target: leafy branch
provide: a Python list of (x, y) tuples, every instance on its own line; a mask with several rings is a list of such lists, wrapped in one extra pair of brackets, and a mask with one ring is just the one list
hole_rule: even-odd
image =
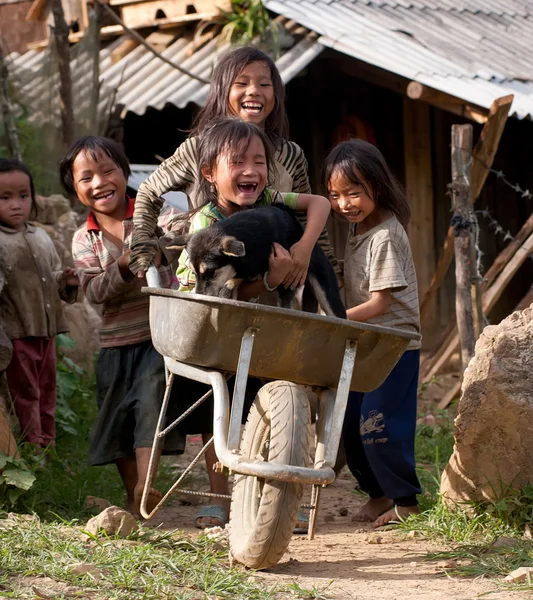
[(252, 43), (257, 38), (263, 42), (271, 38), (272, 48), (277, 56), (279, 52), (279, 36), (278, 25), (270, 17), (267, 10), (261, 0), (231, 0), (231, 11), (222, 11), (221, 22), (223, 26), (220, 38), (222, 43), (244, 44), (244, 45)]

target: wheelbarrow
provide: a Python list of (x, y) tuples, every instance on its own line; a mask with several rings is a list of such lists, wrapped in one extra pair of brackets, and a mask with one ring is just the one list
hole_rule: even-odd
[[(230, 550), (234, 559), (251, 568), (264, 569), (275, 565), (282, 557), (292, 536), (305, 485), (312, 485), (308, 537), (314, 538), (321, 488), (335, 481), (334, 470), (349, 391), (373, 391), (384, 381), (412, 339), (419, 339), (416, 333), (292, 310), (159, 288), (157, 273), (152, 270), (148, 273), (148, 287), (143, 290), (150, 295), (150, 325), (154, 346), (164, 358), (168, 375), (167, 386), (154, 439), (146, 485), (141, 504), (141, 515), (151, 519), (168, 497), (177, 491), (214, 497), (220, 496), (180, 488), (184, 479), (207, 449), (208, 442), (151, 512), (147, 510), (148, 491), (156, 476), (155, 459), (160, 440), (212, 393), (214, 402), (213, 440), (220, 467), (235, 475), (232, 489), (229, 534)], [(210, 390), (171, 424), (164, 426), (174, 374), (210, 385)], [(268, 381), (260, 390), (251, 408), (243, 434), (241, 430), (246, 385), (249, 375)], [(308, 396), (304, 386), (312, 386), (318, 397), (315, 450), (311, 461), (311, 423)], [(233, 397), (230, 405), (227, 378), (234, 375), (235, 379)]]

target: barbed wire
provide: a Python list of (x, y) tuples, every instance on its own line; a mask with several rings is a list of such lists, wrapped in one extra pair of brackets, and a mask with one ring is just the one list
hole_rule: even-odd
[(511, 241), (515, 240), (514, 236), (512, 235), (510, 231), (505, 229), (491, 214), (488, 209), (479, 209), (475, 211), (475, 213), (484, 217), (488, 221), (489, 229), (491, 229), (498, 235), (502, 237), (504, 242), (507, 241)]
[[(491, 229), (498, 235), (502, 238), (504, 242), (515, 242), (518, 246), (522, 245), (520, 243), (512, 233), (504, 228), (492, 215), (488, 209), (477, 209), (474, 213), (481, 215), (488, 221), (489, 229)], [(529, 254), (528, 258), (533, 261), (533, 255)], [(478, 248), (477, 243), (476, 245), (476, 251)]]
[(524, 190), (519, 184), (512, 184), (506, 177), (503, 171), (489, 168), (490, 173), (494, 174), (501, 181), (506, 185), (512, 189), (517, 193), (521, 195), (522, 198), (531, 199), (533, 198), (533, 194), (528, 189)]

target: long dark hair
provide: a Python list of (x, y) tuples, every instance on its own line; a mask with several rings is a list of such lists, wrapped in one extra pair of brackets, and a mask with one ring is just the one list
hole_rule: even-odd
[(272, 150), (270, 142), (266, 134), (254, 124), (243, 121), (236, 117), (222, 117), (213, 120), (206, 126), (199, 138), (197, 147), (199, 174), (193, 194), (201, 200), (199, 208), (187, 214), (191, 215), (210, 202), (218, 206), (217, 193), (213, 186), (202, 174), (202, 170), (214, 172), (219, 158), (223, 153), (232, 156), (242, 156), (246, 151), (253, 137), (257, 136), (264, 145), (267, 169), (270, 178), (272, 165)]
[(196, 117), (193, 129), (192, 135), (199, 135), (213, 118), (226, 116), (230, 116), (229, 99), (230, 90), (235, 80), (247, 65), (254, 62), (265, 62), (269, 68), (274, 92), (274, 108), (265, 121), (265, 132), (273, 146), (277, 147), (281, 140), (288, 137), (288, 123), (285, 108), (285, 89), (278, 70), (274, 62), (263, 51), (251, 46), (245, 46), (233, 50), (223, 55), (214, 70), (207, 99), (205, 104)]
[(27, 175), (30, 183), (31, 205), (30, 215), (29, 216), (30, 220), (35, 219), (37, 211), (35, 190), (34, 181), (29, 167), (24, 163), (17, 159), (7, 158), (0, 158), (0, 173), (21, 172)]
[(411, 212), (402, 189), (392, 174), (381, 152), (373, 145), (361, 139), (353, 139), (341, 143), (332, 150), (326, 159), (325, 168), (325, 185), (329, 190), (329, 183), (334, 175), (341, 175), (353, 184), (362, 186), (366, 193), (373, 199), (377, 206), (390, 211), (395, 215), (405, 229), (411, 217)]

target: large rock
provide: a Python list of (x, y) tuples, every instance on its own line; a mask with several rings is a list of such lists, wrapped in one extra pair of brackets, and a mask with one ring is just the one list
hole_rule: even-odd
[(0, 376), (0, 452), (11, 457), (17, 453), (17, 444), (13, 432), (18, 430), (18, 422), (13, 414), (11, 410), (11, 402), (5, 373)]
[(7, 368), (11, 360), (12, 356), (12, 343), (2, 330), (0, 327), (0, 373), (4, 372)]
[(43, 223), (35, 220), (34, 224), (45, 230), (52, 240), (64, 267), (73, 266), (72, 251), (71, 251), (73, 235), (79, 226), (78, 214), (70, 210), (61, 214), (53, 225)]
[[(0, 373), (4, 372), (7, 368), (11, 360), (12, 354), (12, 344), (3, 331), (3, 326), (0, 321)], [(6, 267), (1, 256), (0, 258), (0, 297), (6, 281)]]
[(77, 302), (74, 304), (64, 304), (65, 315), (69, 326), (69, 331), (67, 335), (74, 340), (75, 344), (73, 348), (61, 348), (61, 352), (70, 358), (78, 365), (83, 368), (89, 373), (93, 373), (94, 363), (94, 355), (100, 348), (99, 331), (101, 324), (101, 318), (93, 306), (84, 298), (82, 302)]
[[(69, 201), (61, 195), (53, 195), (48, 197), (38, 196), (36, 200), (38, 210), (35, 225), (40, 227), (46, 231), (52, 240), (64, 267), (73, 267), (73, 262), (71, 249), (73, 235), (78, 228), (85, 220), (85, 216), (72, 210)], [(80, 366), (92, 374), (94, 363), (94, 353), (100, 349), (100, 344), (98, 332), (101, 324), (101, 318), (97, 311), (83, 297), (81, 290), (78, 295), (78, 302), (74, 304), (64, 304), (64, 309), (70, 330), (68, 334), (75, 342), (75, 346), (71, 348), (61, 348), (62, 352)]]
[(36, 197), (36, 220), (40, 223), (50, 225), (55, 224), (61, 215), (71, 210), (71, 208), (69, 200), (60, 194), (55, 194), (47, 197), (38, 195)]
[(487, 327), (477, 342), (474, 356), (465, 372), (458, 415), (455, 422), (455, 442), (454, 451), (441, 479), (441, 493), (448, 502), (457, 503), (468, 501), (493, 501), (504, 494), (508, 487), (517, 488), (533, 483), (533, 307), (512, 314), (498, 325)]

